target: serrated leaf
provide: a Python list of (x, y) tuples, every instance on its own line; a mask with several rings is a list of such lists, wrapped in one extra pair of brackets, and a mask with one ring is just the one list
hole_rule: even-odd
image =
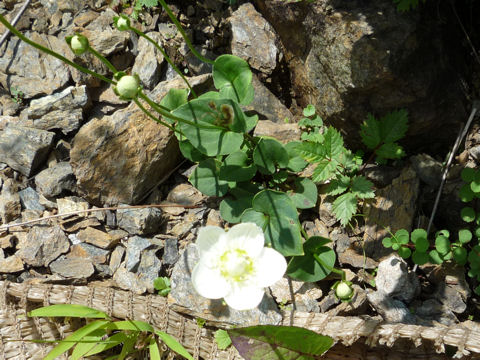
[(260, 325), (251, 327), (233, 329), (227, 330), (230, 336), (233, 344), (240, 354), (246, 360), (276, 360), (280, 359), (285, 360), (304, 360), (320, 358), (333, 344), (333, 339), (304, 328), (289, 326)]
[(397, 159), (401, 158), (405, 156), (405, 152), (401, 146), (395, 143), (384, 143), (377, 149), (376, 154), (378, 158), (389, 159)]
[(408, 112), (404, 109), (400, 109), (402, 110), (394, 111), (386, 115), (380, 120), (381, 132), (382, 141), (385, 143), (392, 143), (399, 140), (404, 137), (406, 132), (408, 128)]
[(364, 176), (355, 176), (352, 180), (352, 185), (351, 190), (354, 195), (361, 199), (370, 198), (374, 198), (375, 196), (373, 189), (373, 183), (365, 178)]
[(313, 172), (311, 177), (314, 182), (318, 183), (322, 183), (326, 181), (335, 175), (338, 167), (338, 162), (334, 159), (329, 160), (325, 159), (318, 162)]
[(311, 104), (308, 105), (308, 106), (303, 109), (303, 114), (305, 117), (309, 117), (314, 115), (316, 111), (315, 106)]
[(218, 349), (223, 350), (224, 350), (230, 346), (232, 342), (228, 332), (222, 329), (218, 329), (214, 334), (214, 337), (217, 344)]
[(351, 179), (347, 176), (339, 176), (339, 177), (332, 179), (329, 184), (327, 188), (326, 193), (333, 196), (338, 195), (343, 193), (349, 188)]
[(334, 214), (343, 226), (346, 226), (356, 212), (357, 208), (357, 199), (355, 195), (349, 192), (340, 196), (333, 202), (332, 206), (332, 210)]
[(310, 142), (303, 142), (298, 145), (297, 149), (303, 158), (307, 161), (311, 163), (319, 162), (325, 159), (326, 153), (324, 146), (322, 144)]
[(323, 135), (324, 139), (323, 145), (325, 150), (325, 156), (331, 159), (335, 158), (338, 155), (344, 150), (343, 143), (343, 139), (340, 133), (334, 128), (330, 126), (327, 130)]
[(361, 126), (360, 136), (363, 142), (367, 147), (368, 149), (372, 150), (378, 147), (382, 141), (380, 125), (378, 121), (372, 114), (368, 114), (366, 119)]

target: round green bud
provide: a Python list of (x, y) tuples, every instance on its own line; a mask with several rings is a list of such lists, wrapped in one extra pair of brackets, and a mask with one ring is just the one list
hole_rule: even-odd
[(338, 282), (335, 288), (335, 294), (337, 298), (343, 301), (350, 301), (353, 296), (354, 292), (354, 290), (349, 283), (345, 281)]
[(115, 24), (118, 30), (122, 31), (126, 31), (130, 29), (130, 21), (127, 17), (123, 16), (119, 16), (119, 17), (115, 19)]
[(118, 96), (122, 99), (128, 100), (133, 99), (136, 97), (139, 90), (139, 82), (138, 77), (129, 75), (124, 75), (117, 83), (115, 89)]
[(77, 55), (81, 55), (87, 51), (89, 47), (89, 42), (87, 38), (86, 37), (82, 35), (76, 34), (70, 38), (70, 42), (69, 43), (70, 47), (75, 54)]

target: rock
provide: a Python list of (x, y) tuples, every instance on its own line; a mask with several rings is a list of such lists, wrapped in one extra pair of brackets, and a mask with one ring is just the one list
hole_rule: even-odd
[(206, 221), (206, 226), (213, 226), (224, 227), (224, 221), (221, 216), (219, 211), (215, 209), (210, 209)]
[(163, 223), (163, 218), (162, 211), (157, 208), (144, 208), (140, 209), (121, 209), (117, 210), (117, 225), (131, 234), (144, 235), (152, 234), (159, 231)]
[(48, 198), (56, 197), (67, 191), (68, 192), (74, 192), (76, 188), (76, 182), (71, 165), (67, 162), (60, 162), (46, 169), (37, 174), (35, 178), (35, 183), (39, 192)]
[(377, 291), (369, 291), (367, 294), (368, 301), (382, 317), (387, 323), (396, 323), (415, 324), (415, 319), (414, 317), (404, 303), (398, 300), (396, 300), (388, 296), (384, 293)]
[(71, 86), (60, 92), (46, 96), (39, 99), (35, 99), (30, 102), (29, 107), (22, 112), (20, 118), (21, 120), (20, 125), (27, 126), (43, 130), (50, 130), (59, 129), (62, 133), (66, 135), (79, 129), (83, 119), (82, 111), (88, 102), (88, 95), (86, 90), (86, 86), (77, 87)]
[(340, 303), (340, 300), (337, 299), (333, 290), (331, 290), (327, 295), (323, 297), (319, 303), (320, 311), (320, 312), (324, 313), (326, 312), (334, 306)]
[(50, 264), (49, 268), (53, 274), (57, 274), (65, 278), (81, 279), (90, 277), (94, 272), (94, 267), (90, 259), (86, 258), (78, 258), (62, 256)]
[(167, 238), (166, 240), (165, 238), (164, 252), (162, 258), (163, 263), (167, 265), (172, 265), (176, 263), (179, 257), (178, 245), (178, 241), (177, 238)]
[(11, 179), (7, 179), (3, 185), (2, 189), (0, 193), (0, 218), (4, 224), (8, 223), (14, 220), (19, 217), (21, 213), (21, 204), (20, 197), (17, 191), (17, 186), (15, 182)]
[(365, 290), (359, 286), (354, 284), (353, 287), (355, 293), (353, 297), (350, 302), (341, 302), (332, 312), (337, 316), (352, 316), (363, 315), (367, 310), (368, 306), (367, 295)]
[(144, 294), (147, 288), (144, 284), (139, 282), (137, 275), (127, 270), (123, 267), (121, 267), (114, 273), (113, 279), (117, 286), (125, 290), (131, 291), (137, 294)]
[[(260, 119), (264, 119), (269, 120), (276, 124), (285, 124), (287, 119), (289, 123), (293, 123), (294, 116), (280, 100), (264, 85), (259, 81), (255, 75), (252, 78), (252, 83), (254, 90), (254, 98), (252, 102), (244, 107), (245, 110), (248, 110), (259, 114)], [(295, 134), (295, 138), (300, 137), (300, 131), (297, 126), (297, 130), (292, 130)]]
[(232, 54), (247, 60), (251, 67), (269, 75), (276, 67), (277, 56), (279, 51), (276, 45), (276, 35), (270, 24), (257, 12), (252, 4), (247, 3), (240, 6), (227, 20), (230, 24), (231, 28), (232, 38), (230, 43)]
[(405, 261), (396, 255), (393, 255), (379, 263), (377, 273), (375, 280), (377, 291), (384, 294), (408, 303), (417, 295), (420, 293), (420, 285), (415, 273), (408, 271), (408, 266)]
[[(397, 178), (393, 180), (392, 184), (382, 189), (376, 191), (374, 202), (363, 207), (366, 215), (365, 220), (364, 246), (366, 255), (378, 261), (382, 257), (392, 253), (393, 249), (384, 247), (381, 242), (385, 237), (390, 236), (390, 231), (393, 233), (400, 229), (412, 230), (413, 219), (416, 212), (416, 203), (419, 192), (419, 181), (415, 173), (411, 167), (403, 169), (401, 175)], [(389, 229), (382, 227), (387, 225)]]
[[(451, 41), (447, 44), (433, 24), (438, 22), (433, 11), (429, 15), (411, 12), (407, 17), (387, 0), (365, 3), (361, 1), (336, 1), (332, 2), (320, 1), (293, 4), (282, 0), (263, 1), (257, 0), (255, 4), (257, 8), (275, 29), (281, 40), (286, 61), (290, 70), (292, 87), (299, 105), (303, 107), (311, 103), (319, 110), (319, 115), (328, 123), (343, 131), (350, 143), (360, 144), (358, 131), (368, 112), (382, 116), (393, 109), (409, 108), (409, 134), (406, 142), (411, 146), (423, 146), (426, 139), (435, 133), (435, 144), (439, 149), (451, 146), (452, 132), (466, 116), (465, 108), (461, 101), (461, 87), (451, 71), (451, 64), (447, 59), (456, 59), (460, 44)], [(446, 59), (443, 63), (437, 59)]]
[(361, 249), (346, 248), (342, 253), (338, 253), (338, 258), (339, 262), (343, 265), (347, 264), (359, 269), (365, 268), (366, 269), (374, 269), (378, 266), (378, 262), (364, 255)]
[(140, 261), (140, 258), (142, 251), (152, 245), (152, 244), (148, 239), (137, 236), (134, 236), (128, 239), (126, 250), (125, 265), (126, 270), (129, 271), (135, 270)]
[(28, 177), (30, 177), (33, 173), (46, 159), (53, 143), (54, 133), (42, 130), (10, 124), (2, 131), (0, 131), (0, 154), (2, 154), (2, 161), (15, 170)]
[(437, 189), (440, 184), (442, 176), (442, 166), (441, 162), (436, 160), (427, 154), (418, 154), (410, 157), (410, 161), (418, 177), (424, 182), (436, 189)]
[[(189, 183), (181, 183), (173, 187), (168, 194), (166, 200), (171, 203), (182, 205), (197, 205), (207, 198)], [(175, 209), (185, 211), (182, 207), (178, 207), (177, 207), (171, 209)], [(163, 208), (164, 212), (165, 210), (170, 208)]]
[[(89, 206), (88, 202), (87, 202), (81, 198), (76, 196), (68, 196), (70, 197), (66, 197), (58, 199), (56, 201), (58, 207), (58, 211), (61, 215), (62, 214), (79, 211), (88, 210)], [(82, 217), (86, 215), (84, 214), (80, 214), (76, 216), (78, 216)]]
[(296, 123), (275, 123), (269, 120), (262, 120), (258, 122), (258, 123), (254, 131), (254, 136), (266, 136), (273, 137), (285, 144), (291, 141), (300, 140), (301, 131)]
[(57, 142), (57, 143), (55, 147), (55, 153), (57, 161), (61, 162), (62, 161), (68, 161), (70, 157), (70, 153), (71, 147), (69, 143), (62, 139)]
[[(39, 51), (15, 37), (11, 37), (5, 52), (0, 58), (0, 83), (7, 89), (14, 87), (23, 93), (24, 98), (28, 99), (39, 96), (50, 94), (66, 85), (70, 78), (70, 73), (69, 66), (57, 59), (45, 53)], [(67, 58), (71, 58), (71, 51), (65, 41), (56, 36), (44, 35), (33, 32), (25, 34), (27, 37), (36, 42), (59, 53)]]
[(456, 324), (458, 320), (452, 312), (447, 306), (443, 305), (438, 301), (434, 299), (428, 299), (422, 302), (420, 306), (413, 308), (415, 314), (420, 318), (420, 322), (430, 321), (435, 321), (448, 326), (452, 326)]
[(81, 242), (85, 242), (104, 249), (109, 249), (115, 246), (119, 242), (120, 238), (115, 236), (113, 236), (108, 233), (98, 230), (94, 228), (88, 227), (88, 228), (81, 230), (77, 233), (77, 237)]
[(115, 247), (110, 256), (110, 259), (109, 266), (113, 274), (114, 273), (115, 273), (120, 266), (123, 258), (123, 256), (125, 253), (125, 249), (123, 246), (119, 245)]
[(153, 282), (159, 275), (161, 268), (162, 264), (160, 260), (156, 255), (156, 250), (148, 250), (143, 252), (137, 271), (139, 282), (145, 285), (147, 291), (151, 293), (154, 292)]
[[(24, 265), (22, 259), (18, 256), (14, 254), (6, 258), (4, 258), (0, 256), (0, 272), (3, 273), (14, 273), (19, 272), (24, 270)], [(0, 254), (4, 251), (0, 249)]]
[(102, 249), (86, 243), (81, 243), (72, 246), (67, 256), (69, 258), (82, 258), (89, 259), (92, 263), (94, 265), (102, 264), (106, 263), (110, 251)]
[[(152, 89), (159, 81), (161, 76), (162, 64), (164, 60), (162, 53), (158, 50), (148, 41), (145, 38), (141, 37), (138, 42), (138, 48), (139, 52), (135, 59), (134, 65), (131, 72), (138, 74), (143, 86), (148, 89)], [(158, 32), (150, 32), (146, 34), (161, 46), (162, 35)]]
[(28, 233), (25, 240), (21, 241), (17, 247), (19, 249), (16, 254), (18, 256), (27, 264), (33, 266), (47, 266), (61, 255), (67, 253), (70, 247), (70, 243), (67, 237), (58, 225), (49, 227), (37, 226), (33, 227)]
[(257, 308), (249, 310), (243, 311), (234, 310), (223, 304), (221, 299), (212, 300), (204, 298), (198, 295), (191, 284), (191, 272), (195, 265), (199, 259), (198, 251), (195, 244), (190, 244), (185, 250), (176, 264), (173, 269), (171, 279), (171, 291), (168, 298), (170, 304), (176, 304), (180, 306), (185, 307), (202, 315), (202, 318), (228, 322), (228, 323), (241, 326), (250, 326), (262, 324), (278, 324), (282, 318), (273, 299), (266, 294)]
[(319, 312), (320, 310), (317, 300), (323, 296), (322, 291), (319, 286), (314, 283), (306, 283), (290, 279), (284, 276), (283, 278), (270, 287), (272, 295), (279, 304), (294, 303), (295, 307), (295, 310), (309, 312)]
[(66, 232), (70, 233), (79, 231), (80, 229), (84, 229), (88, 227), (95, 227), (100, 226), (102, 225), (100, 221), (95, 217), (89, 217), (85, 219), (80, 217), (74, 217), (73, 219), (69, 219), (62, 222), (61, 225), (62, 229)]
[(39, 194), (32, 188), (28, 187), (24, 189), (18, 192), (18, 193), (20, 197), (20, 201), (23, 208), (27, 210), (35, 210), (44, 211), (45, 207), (41, 204), (39, 200), (40, 198)]

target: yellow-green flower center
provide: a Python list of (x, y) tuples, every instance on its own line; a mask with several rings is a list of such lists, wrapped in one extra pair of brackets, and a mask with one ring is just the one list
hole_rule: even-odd
[(219, 266), (222, 276), (228, 280), (232, 280), (237, 282), (241, 282), (246, 280), (252, 274), (254, 269), (253, 262), (250, 256), (248, 256), (247, 252), (241, 249), (234, 249), (232, 250), (227, 250), (220, 258)]

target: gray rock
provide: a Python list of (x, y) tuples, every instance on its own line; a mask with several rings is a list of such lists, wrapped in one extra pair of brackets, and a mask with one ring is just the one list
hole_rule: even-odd
[[(131, 72), (138, 74), (143, 86), (148, 89), (152, 89), (159, 82), (161, 75), (162, 65), (164, 58), (160, 51), (155, 48), (154, 45), (147, 41), (145, 38), (141, 37), (138, 42), (138, 48), (139, 52), (135, 59), (134, 65)], [(146, 34), (161, 46), (161, 41), (162, 37), (160, 33), (156, 32), (150, 32)]]
[(110, 253), (110, 251), (99, 248), (90, 244), (84, 243), (80, 243), (72, 246), (68, 255), (69, 258), (75, 257), (76, 258), (82, 258), (89, 259), (93, 265), (105, 264)]
[(156, 255), (156, 250), (148, 250), (143, 252), (139, 266), (137, 271), (139, 282), (143, 284), (146, 288), (148, 292), (154, 292), (153, 281), (158, 277), (161, 269), (162, 264), (160, 260)]
[(163, 263), (168, 264), (166, 265), (171, 265), (175, 264), (179, 257), (178, 246), (178, 242), (177, 238), (167, 238), (166, 240), (165, 238), (164, 252), (162, 258)]
[(396, 255), (393, 255), (382, 261), (378, 266), (377, 274), (375, 280), (377, 291), (384, 294), (409, 303), (420, 291), (420, 285), (415, 273), (408, 271), (408, 266), (405, 261)]
[(28, 177), (30, 177), (33, 173), (46, 159), (53, 142), (54, 137), (54, 133), (42, 130), (10, 124), (2, 131), (0, 131), (0, 154), (2, 154), (2, 161), (15, 170)]
[(76, 181), (71, 166), (68, 162), (60, 162), (42, 171), (35, 177), (35, 181), (38, 191), (46, 197), (48, 198), (52, 198), (60, 195), (66, 191), (70, 192), (74, 192), (76, 188)]
[(388, 296), (384, 293), (377, 291), (369, 291), (367, 294), (368, 301), (383, 318), (386, 322), (393, 323), (400, 323), (415, 324), (415, 317), (411, 314), (409, 310), (403, 302), (394, 299)]
[(262, 120), (258, 122), (258, 123), (254, 131), (254, 136), (266, 136), (273, 137), (285, 144), (291, 141), (300, 140), (301, 131), (296, 123), (275, 123), (269, 120)]
[(339, 262), (343, 265), (347, 264), (352, 266), (355, 268), (359, 269), (363, 268), (368, 269), (374, 269), (378, 266), (378, 262), (377, 262), (369, 257), (365, 256), (362, 249), (347, 248), (342, 252), (338, 254), (338, 258)]
[(87, 278), (94, 274), (94, 267), (90, 259), (86, 258), (68, 257), (62, 256), (50, 264), (49, 268), (53, 274), (57, 274), (63, 277), (67, 278), (78, 279)]
[(249, 62), (251, 67), (269, 75), (276, 67), (277, 56), (279, 51), (276, 45), (276, 35), (271, 25), (257, 12), (252, 4), (247, 3), (240, 6), (232, 15), (228, 20), (231, 26), (232, 37), (231, 42), (231, 49), (233, 54), (242, 58)]
[(336, 305), (340, 303), (340, 300), (337, 299), (333, 290), (331, 290), (327, 295), (323, 297), (319, 303), (320, 311), (320, 312), (324, 313), (326, 312)]
[[(81, 198), (76, 196), (70, 196), (62, 198), (56, 200), (58, 211), (61, 214), (73, 212), (78, 211), (86, 210), (90, 207), (89, 206), (88, 202), (87, 202)], [(83, 215), (78, 215), (81, 216), (85, 216)]]
[(413, 309), (416, 315), (420, 318), (420, 322), (425, 321), (435, 321), (448, 326), (452, 326), (458, 322), (458, 320), (452, 312), (447, 306), (443, 305), (438, 301), (434, 299), (427, 299), (419, 306)]
[[(28, 99), (34, 97), (49, 94), (66, 85), (70, 78), (70, 73), (69, 66), (57, 59), (36, 49), (20, 40), (15, 37), (11, 37), (5, 52), (0, 58), (0, 83), (7, 89), (14, 87), (23, 92), (24, 98)], [(56, 36), (42, 35), (34, 32), (25, 34), (30, 39), (61, 54), (70, 59), (72, 53), (65, 41)]]
[(155, 233), (161, 228), (163, 221), (162, 211), (157, 208), (144, 208), (140, 209), (121, 209), (117, 210), (117, 225), (131, 234), (143, 235), (147, 235)]
[(323, 294), (319, 286), (314, 283), (306, 283), (299, 281), (293, 280), (284, 276), (282, 279), (278, 281), (270, 287), (270, 290), (277, 303), (282, 304), (293, 303), (295, 306), (295, 310), (309, 312), (319, 312), (320, 310), (317, 300), (321, 298)]
[(27, 264), (34, 266), (47, 266), (62, 254), (65, 254), (70, 249), (70, 243), (67, 237), (59, 226), (48, 227), (34, 226), (28, 233), (24, 241), (21, 241), (18, 246), (19, 249), (16, 254)]
[(117, 286), (125, 290), (131, 291), (137, 294), (141, 294), (145, 293), (147, 289), (145, 285), (139, 281), (138, 276), (134, 273), (130, 272), (123, 267), (121, 267), (114, 273), (113, 279)]
[(41, 211), (45, 210), (45, 208), (40, 202), (40, 196), (33, 188), (29, 187), (28, 187), (20, 191), (19, 192), (20, 200), (22, 207), (27, 210), (37, 210)]
[(21, 211), (21, 204), (20, 197), (17, 191), (17, 184), (11, 179), (7, 179), (3, 185), (0, 194), (0, 218), (4, 224), (8, 223), (16, 218), (20, 217)]
[[(182, 183), (173, 187), (170, 191), (167, 196), (167, 201), (175, 204), (186, 205), (197, 205), (207, 198), (189, 183)], [(182, 208), (178, 207), (173, 208), (177, 210), (186, 211)]]
[(427, 154), (418, 154), (410, 157), (410, 161), (419, 178), (424, 182), (430, 185), (436, 189), (440, 184), (442, 176), (442, 166), (441, 162), (436, 160)]
[(131, 271), (136, 268), (140, 261), (140, 258), (142, 251), (152, 245), (151, 241), (145, 238), (143, 238), (138, 236), (134, 236), (128, 239), (126, 250), (125, 267), (127, 271)]
[(199, 259), (198, 251), (195, 244), (190, 244), (185, 250), (174, 267), (171, 278), (171, 291), (169, 295), (169, 302), (175, 304), (185, 307), (196, 312), (205, 314), (204, 318), (227, 322), (236, 325), (245, 326), (263, 324), (278, 324), (282, 317), (275, 303), (271, 297), (266, 294), (257, 308), (244, 311), (240, 311), (232, 309), (222, 303), (222, 299), (212, 300), (204, 298), (198, 295), (191, 284), (191, 272)]
[(113, 274), (114, 273), (115, 273), (120, 266), (123, 258), (123, 256), (125, 253), (125, 249), (123, 246), (119, 245), (111, 252), (109, 266)]
[(71, 86), (60, 92), (46, 96), (39, 99), (35, 99), (31, 101), (29, 107), (22, 112), (20, 125), (27, 126), (39, 129), (46, 130), (60, 129), (62, 133), (66, 135), (79, 129), (83, 120), (83, 116), (82, 112), (88, 101), (88, 95), (86, 90), (86, 86), (77, 87)]
[(110, 234), (97, 229), (90, 227), (85, 228), (87, 229), (80, 230), (77, 234), (77, 238), (82, 242), (86, 242), (103, 249), (109, 249), (113, 247), (120, 241), (121, 237), (113, 236)]

